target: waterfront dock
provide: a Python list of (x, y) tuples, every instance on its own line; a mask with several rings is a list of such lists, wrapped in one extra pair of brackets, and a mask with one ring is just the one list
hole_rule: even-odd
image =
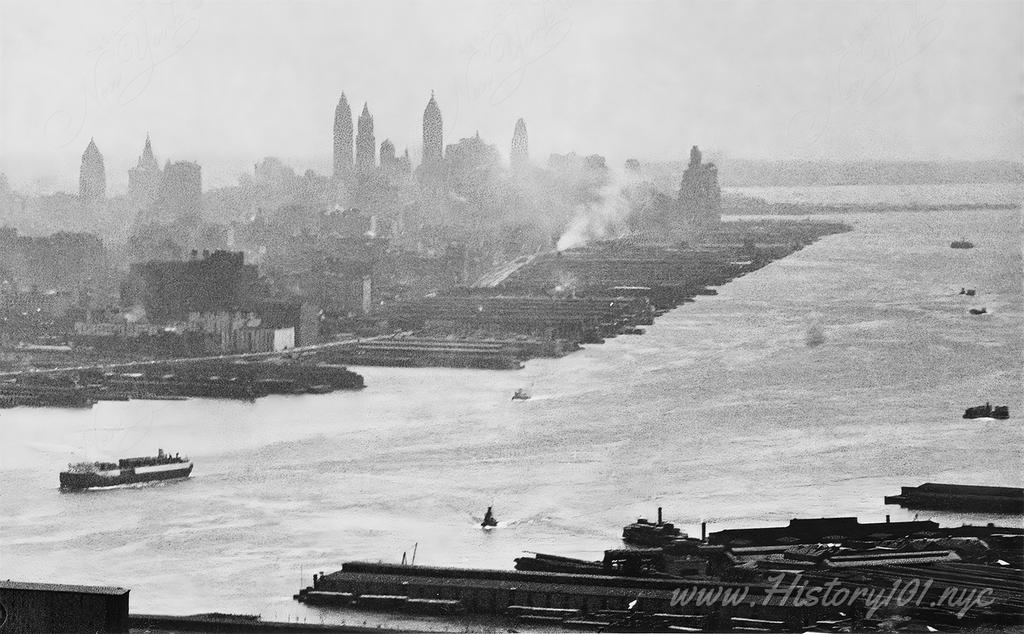
[(89, 407), (101, 400), (172, 400), (196, 397), (243, 400), (250, 401), (270, 395), (314, 394), (346, 389), (360, 389), (364, 387), (363, 377), (342, 366), (267, 360), (262, 361), (198, 360), (191, 363), (163, 362), (156, 361), (125, 368), (106, 370), (88, 369), (38, 373), (24, 373), (0, 379), (0, 407), (36, 406), (59, 407)]
[[(1024, 529), (992, 525), (943, 528), (933, 521), (863, 523), (852, 517), (793, 519), (787, 526), (717, 530), (693, 542), (690, 554), (681, 554), (671, 543), (661, 548), (609, 549), (602, 563), (539, 553), (516, 559), (516, 570), (470, 569), (347, 561), (338, 572), (314, 575), (313, 585), (300, 590), (293, 598), (304, 603), (328, 607), (440, 615), (503, 615), (518, 622), (589, 631), (884, 631), (899, 623), (920, 627), (1019, 625), (1024, 614)], [(910, 587), (916, 595), (896, 601), (883, 600), (888, 591)], [(847, 598), (829, 603), (819, 599), (828, 591)], [(817, 602), (793, 600), (793, 594), (820, 596)], [(971, 603), (984, 588), (986, 600)], [(865, 596), (884, 597), (876, 603), (867, 603)]]
[(926, 483), (917, 487), (902, 487), (899, 495), (885, 496), (884, 500), (885, 504), (897, 504), (906, 508), (917, 509), (950, 510), (1017, 514), (1024, 515), (1024, 488), (980, 486), (949, 484)]
[(792, 253), (825, 236), (850, 229), (843, 224), (822, 222), (736, 222), (724, 223), (701, 237), (699, 244), (658, 245), (640, 243), (626, 239), (596, 243), (563, 251), (544, 252), (499, 268), (482, 283), (457, 287), (425, 297), (388, 299), (360, 321), (363, 331), (381, 336), (401, 331), (401, 336), (386, 336), (329, 351), (329, 357), (340, 363), (355, 365), (438, 366), (514, 369), (530, 358), (568, 354), (585, 344), (598, 344), (622, 334), (639, 334), (660, 315), (698, 297), (717, 294), (716, 288)]

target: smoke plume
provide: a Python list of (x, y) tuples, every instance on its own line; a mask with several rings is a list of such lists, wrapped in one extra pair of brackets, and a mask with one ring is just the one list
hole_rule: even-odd
[(610, 171), (611, 181), (598, 191), (599, 200), (579, 205), (572, 220), (557, 242), (556, 249), (560, 251), (584, 245), (592, 241), (621, 238), (629, 233), (628, 220), (634, 204), (629, 195), (636, 185), (647, 181), (637, 173), (623, 173), (616, 171)]

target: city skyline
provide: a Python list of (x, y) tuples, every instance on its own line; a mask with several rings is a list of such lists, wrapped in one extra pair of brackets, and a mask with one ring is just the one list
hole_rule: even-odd
[[(1014, 52), (1020, 50), (1020, 7), (1008, 2), (938, 5), (837, 3), (825, 10), (812, 4), (728, 3), (714, 11), (700, 4), (604, 3), (590, 11), (573, 2), (540, 2), (493, 5), (405, 2), (395, 7), (365, 8), (354, 21), (346, 4), (267, 5), (258, 12), (232, 12), (233, 3), (150, 5), (114, 3), (102, 12), (59, 3), (24, 6), (3, 0), (4, 91), (15, 95), (0, 114), (0, 167), (13, 187), (28, 191), (74, 191), (77, 156), (91, 137), (103, 148), (109, 174), (123, 174), (134, 165), (140, 141), (148, 131), (168, 155), (202, 164), (210, 187), (232, 184), (264, 156), (277, 156), (300, 171), (332, 172), (331, 119), (342, 90), (353, 104), (368, 103), (378, 131), (418, 164), (422, 151), (421, 112), (432, 90), (444, 109), (443, 137), (450, 143), (476, 134), (499, 147), (506, 162), (515, 121), (523, 117), (531, 127), (531, 160), (542, 165), (549, 153), (599, 153), (616, 166), (627, 158), (685, 161), (689, 146), (699, 144), (711, 156), (762, 159), (907, 160), (1018, 159), (1021, 147)], [(286, 14), (292, 29), (303, 32), (304, 46), (265, 46), (258, 37)], [(238, 30), (240, 45), (228, 51), (218, 46), (215, 34), (230, 24)], [(791, 21), (797, 14), (820, 25), (812, 33)], [(127, 190), (125, 177), (108, 181), (112, 195)], [(785, 45), (766, 46), (774, 37)], [(371, 45), (373, 56), (360, 56)]]

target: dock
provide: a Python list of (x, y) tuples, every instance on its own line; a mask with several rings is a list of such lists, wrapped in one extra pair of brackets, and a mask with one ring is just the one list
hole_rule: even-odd
[(944, 510), (1002, 513), (1024, 515), (1024, 488), (983, 486), (951, 484), (926, 483), (916, 487), (901, 487), (901, 494), (884, 497), (884, 503), (898, 505), (906, 508), (917, 509)]

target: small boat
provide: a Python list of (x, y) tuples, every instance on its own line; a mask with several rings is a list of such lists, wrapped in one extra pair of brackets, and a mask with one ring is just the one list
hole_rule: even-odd
[(523, 388), (521, 388), (516, 390), (511, 400), (527, 400), (531, 398), (529, 393)]
[(987, 314), (988, 310), (984, 307), (980, 308), (981, 309), (973, 308), (969, 309), (969, 313), (973, 315), (978, 315)]
[(987, 401), (985, 405), (967, 408), (963, 416), (964, 419), (991, 418), (1001, 420), (1005, 420), (1009, 418), (1009, 411), (1008, 406), (998, 406), (992, 407)]
[(959, 294), (961, 295), (970, 296), (972, 297), (976, 295), (976, 290), (974, 289), (967, 289), (962, 287)]
[(493, 528), (497, 526), (498, 522), (494, 516), (492, 511), (492, 507), (489, 506), (481, 523), (481, 528), (488, 529)]
[(963, 238), (962, 239), (951, 242), (950, 247), (956, 249), (969, 249), (975, 247), (972, 243)]

